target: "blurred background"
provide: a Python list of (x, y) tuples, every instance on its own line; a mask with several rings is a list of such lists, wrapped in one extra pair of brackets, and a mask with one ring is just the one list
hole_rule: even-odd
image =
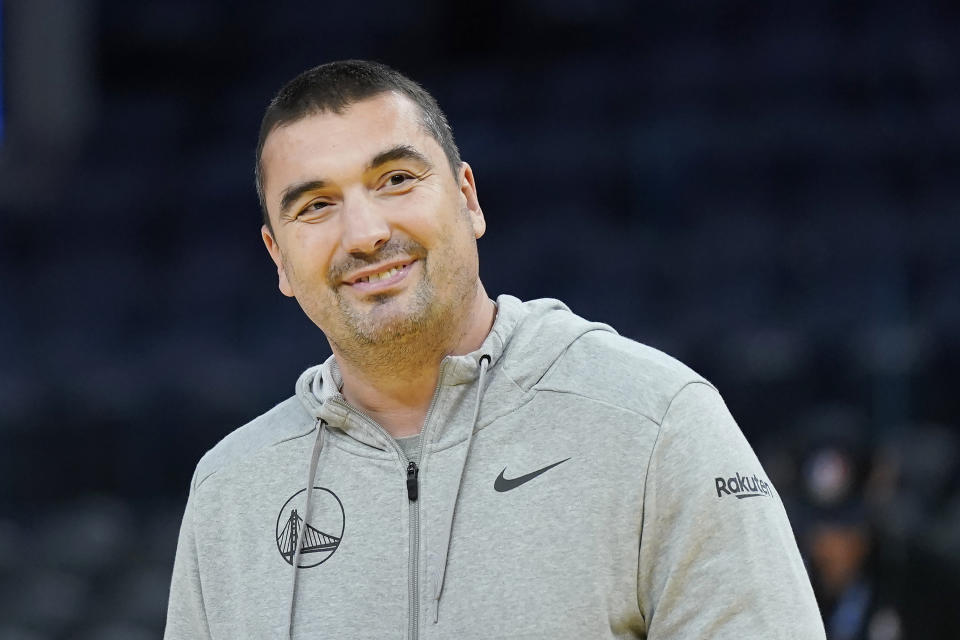
[(482, 277), (490, 294), (562, 298), (574, 311), (682, 359), (717, 384), (788, 507), (832, 639), (957, 638), (960, 626), (960, 228), (960, 9), (958, 5), (884, 2), (746, 2), (642, 3), (624, 0), (520, 0), (510, 3), (215, 2), (211, 0), (0, 0), (0, 639), (155, 638), (161, 634), (176, 537), (193, 465), (222, 436), (290, 395), (298, 372), (330, 354), (323, 336), (276, 287), (275, 270), (262, 246), (251, 167), (262, 108), (283, 83), (305, 68), (346, 56), (379, 59), (414, 77), (438, 98), (476, 175), (489, 230), (480, 243)]

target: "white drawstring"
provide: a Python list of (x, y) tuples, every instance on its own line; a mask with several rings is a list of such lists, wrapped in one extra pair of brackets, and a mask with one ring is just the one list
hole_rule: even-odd
[(288, 637), (292, 639), (292, 631), (294, 618), (297, 588), (298, 566), (307, 527), (311, 517), (312, 505), (312, 492), (315, 481), (319, 456), (322, 449), (326, 424), (318, 417), (317, 422), (317, 432), (309, 464), (306, 488), (306, 505), (304, 510), (303, 525), (297, 537), (297, 545), (292, 560), (293, 575), (288, 624)]
[(443, 588), (454, 522), (454, 518), (463, 480), (464, 470), (468, 460), (473, 437), (477, 423), (487, 367), (491, 360), (489, 355), (485, 354), (480, 357), (479, 362), (480, 369), (474, 413), (464, 455), (464, 461), (461, 466), (449, 524), (447, 537), (436, 583), (434, 599), (434, 623), (438, 623), (439, 615), (439, 604)]

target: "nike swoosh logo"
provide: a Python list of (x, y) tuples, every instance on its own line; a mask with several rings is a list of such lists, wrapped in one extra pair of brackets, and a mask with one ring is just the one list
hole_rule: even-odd
[(494, 487), (497, 492), (505, 492), (516, 488), (526, 483), (540, 475), (570, 459), (570, 457), (525, 475), (510, 479), (504, 477), (506, 466), (495, 480)]

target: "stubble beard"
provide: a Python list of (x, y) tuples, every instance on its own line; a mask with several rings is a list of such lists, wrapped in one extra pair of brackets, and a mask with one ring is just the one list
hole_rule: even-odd
[[(327, 335), (331, 345), (343, 356), (370, 373), (396, 373), (424, 366), (441, 358), (453, 348), (460, 337), (457, 333), (464, 324), (464, 317), (470, 308), (477, 290), (475, 277), (465, 265), (456, 261), (457, 268), (450, 272), (438, 274), (445, 282), (435, 282), (430, 270), (430, 256), (423, 252), (419, 258), (422, 277), (405, 301), (395, 294), (385, 294), (371, 297), (366, 309), (353, 305), (337, 290), (336, 301), (340, 313), (342, 330), (338, 336)], [(439, 296), (440, 291), (450, 291), (449, 297)]]

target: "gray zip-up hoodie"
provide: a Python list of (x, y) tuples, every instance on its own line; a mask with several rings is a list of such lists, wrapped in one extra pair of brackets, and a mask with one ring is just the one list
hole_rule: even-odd
[(690, 369), (660, 352), (624, 338), (605, 325), (585, 321), (554, 300), (523, 301), (501, 295), (494, 327), (478, 352), (444, 358), (436, 392), (423, 427), (420, 450), (411, 457), (378, 425), (345, 402), (340, 393), (341, 379), (334, 358), (303, 373), (294, 396), (228, 436), (200, 459), (191, 485), (174, 567), (165, 635), (166, 639), (313, 638), (648, 638), (652, 640), (708, 638), (824, 639), (820, 615), (781, 501), (715, 389)]

